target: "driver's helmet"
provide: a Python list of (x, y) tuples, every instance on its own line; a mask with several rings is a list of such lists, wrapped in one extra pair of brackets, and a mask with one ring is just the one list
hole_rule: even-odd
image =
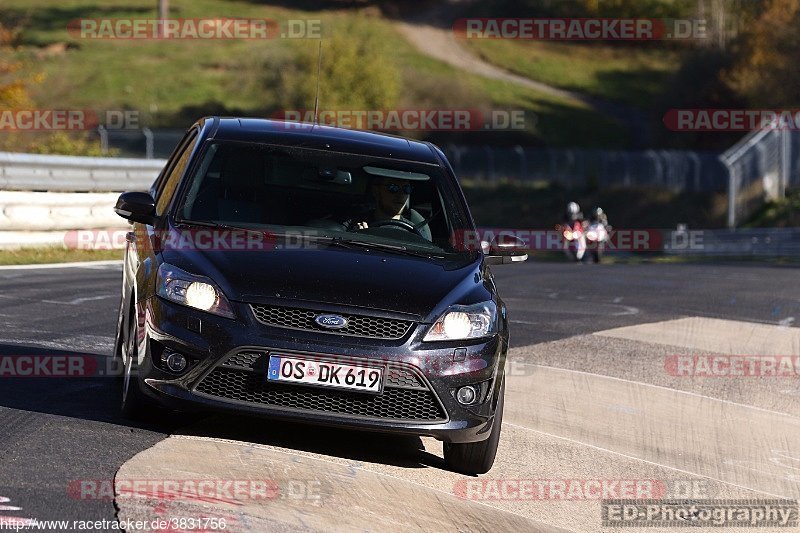
[(595, 221), (600, 220), (604, 213), (604, 211), (600, 206), (592, 208), (590, 215), (591, 220)]

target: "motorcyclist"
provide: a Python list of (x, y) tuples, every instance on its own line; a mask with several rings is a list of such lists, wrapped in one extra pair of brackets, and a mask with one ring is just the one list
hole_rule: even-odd
[(592, 208), (589, 215), (589, 219), (587, 235), (590, 243), (592, 261), (596, 264), (600, 262), (605, 249), (605, 245), (608, 240), (611, 229), (607, 215), (603, 209), (598, 206)]
[(570, 237), (566, 237), (563, 242), (564, 251), (569, 259), (580, 262), (583, 258), (586, 246), (585, 236), (583, 234), (585, 223), (579, 204), (575, 202), (569, 202), (567, 206), (562, 225), (559, 227), (559, 231), (565, 235), (571, 235), (576, 230), (578, 234), (577, 238)]
[(573, 226), (575, 222), (582, 222), (584, 217), (582, 212), (578, 203), (574, 202), (569, 202), (567, 206), (565, 215), (564, 219), (564, 223), (570, 226)]
[(602, 224), (607, 227), (609, 226), (607, 215), (601, 207), (597, 206), (590, 211), (590, 217), (589, 219), (590, 223), (598, 223)]

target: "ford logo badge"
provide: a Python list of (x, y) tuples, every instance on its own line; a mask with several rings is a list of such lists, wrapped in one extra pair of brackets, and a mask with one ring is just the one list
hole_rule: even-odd
[(348, 326), (348, 320), (342, 316), (329, 314), (320, 315), (315, 318), (315, 322), (320, 326), (329, 329), (342, 329)]

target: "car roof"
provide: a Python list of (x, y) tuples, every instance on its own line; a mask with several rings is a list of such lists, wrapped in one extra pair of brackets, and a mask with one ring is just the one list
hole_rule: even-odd
[(314, 124), (255, 118), (209, 117), (198, 122), (206, 124), (210, 139), (225, 141), (237, 141), (312, 148), (419, 162), (440, 165), (433, 149), (426, 143), (388, 134), (334, 127)]

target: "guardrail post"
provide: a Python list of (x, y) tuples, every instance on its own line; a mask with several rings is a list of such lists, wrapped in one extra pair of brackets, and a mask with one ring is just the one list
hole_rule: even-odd
[(109, 150), (108, 141), (108, 131), (102, 124), (97, 127), (97, 129), (100, 139), (100, 145), (102, 155), (107, 155)]
[(141, 130), (145, 138), (146, 159), (153, 159), (154, 155), (154, 136), (151, 129), (146, 127)]
[(494, 154), (491, 147), (484, 145), (483, 148), (487, 156), (487, 165), (488, 177), (487, 175), (489, 181), (494, 181), (495, 177)]
[(736, 199), (738, 191), (738, 184), (737, 175), (735, 167), (723, 159), (723, 162), (728, 170), (728, 218), (727, 225), (729, 229), (735, 229), (736, 225)]
[(780, 181), (777, 192), (779, 198), (785, 198), (785, 192), (791, 176), (791, 131), (788, 129), (781, 129), (781, 164)]
[(526, 157), (523, 148), (519, 145), (514, 146), (514, 150), (520, 158), (520, 178), (519, 176), (520, 181), (525, 181), (527, 173), (526, 164)]

